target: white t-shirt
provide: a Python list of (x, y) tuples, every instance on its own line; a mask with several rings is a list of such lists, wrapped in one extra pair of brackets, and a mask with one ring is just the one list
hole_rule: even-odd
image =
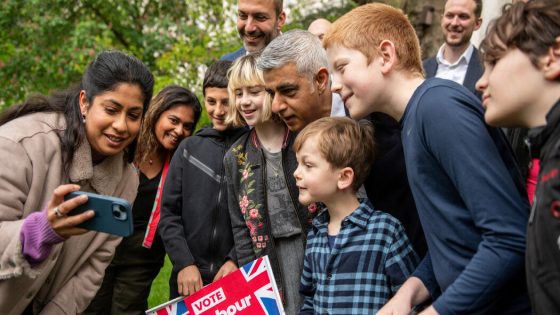
[(346, 113), (344, 105), (341, 98), (340, 94), (336, 93), (332, 93), (332, 98), (331, 113), (330, 117), (342, 117), (346, 116)]

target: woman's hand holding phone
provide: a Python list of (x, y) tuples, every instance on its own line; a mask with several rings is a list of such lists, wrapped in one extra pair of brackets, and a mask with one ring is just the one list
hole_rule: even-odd
[(71, 192), (77, 191), (80, 189), (80, 185), (69, 184), (58, 186), (54, 191), (48, 205), (47, 218), (51, 226), (56, 233), (63, 238), (67, 238), (74, 235), (80, 235), (89, 231), (83, 228), (77, 227), (80, 224), (94, 217), (95, 213), (92, 209), (76, 215), (69, 215), (67, 214), (80, 205), (87, 203), (88, 198), (85, 194), (65, 201), (64, 196)]

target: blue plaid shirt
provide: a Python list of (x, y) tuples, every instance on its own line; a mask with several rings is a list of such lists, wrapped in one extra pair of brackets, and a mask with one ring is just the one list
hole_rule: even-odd
[(412, 248), (402, 226), (398, 220), (386, 213), (374, 210), (369, 201), (365, 201), (351, 214), (342, 221), (340, 231), (336, 238), (333, 249), (329, 248), (327, 229), (329, 218), (328, 211), (324, 211), (315, 218), (312, 229), (309, 231), (300, 291), (304, 297), (304, 304), (299, 314), (373, 314), (386, 303), (415, 269), (419, 259)]

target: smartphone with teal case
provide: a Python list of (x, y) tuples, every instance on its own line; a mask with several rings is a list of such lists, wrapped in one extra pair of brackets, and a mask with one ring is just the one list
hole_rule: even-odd
[(120, 198), (79, 191), (68, 193), (64, 198), (65, 201), (83, 194), (88, 195), (88, 201), (84, 204), (77, 207), (67, 214), (70, 215), (75, 215), (91, 209), (95, 211), (95, 216), (77, 226), (90, 230), (112, 234), (125, 237), (130, 236), (133, 232), (133, 222), (131, 206), (127, 200)]

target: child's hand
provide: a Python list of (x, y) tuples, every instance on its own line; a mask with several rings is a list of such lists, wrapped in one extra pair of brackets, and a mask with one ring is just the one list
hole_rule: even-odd
[(178, 274), (177, 279), (178, 289), (178, 293), (183, 296), (188, 296), (193, 294), (199, 290), (203, 287), (203, 285), (200, 272), (196, 265), (191, 265), (182, 269)]
[(433, 306), (431, 306), (429, 307), (425, 310), (420, 313), (420, 315), (439, 315), (439, 314), (435, 309)]
[(384, 305), (376, 314), (377, 315), (407, 315), (411, 314), (412, 308), (409, 303), (406, 303), (406, 302), (399, 299), (395, 296)]
[(225, 262), (219, 270), (213, 280), (213, 282), (214, 282), (221, 279), (232, 272), (238, 269), (237, 265), (231, 260), (229, 260)]
[[(375, 315), (406, 315), (417, 314), (413, 309), (413, 305), (418, 305), (429, 298), (429, 292), (423, 283), (419, 278), (413, 276), (408, 279), (405, 282), (396, 293)], [(429, 308), (435, 313), (428, 312), (424, 314), (427, 315), (438, 314), (436, 313), (434, 307)]]

